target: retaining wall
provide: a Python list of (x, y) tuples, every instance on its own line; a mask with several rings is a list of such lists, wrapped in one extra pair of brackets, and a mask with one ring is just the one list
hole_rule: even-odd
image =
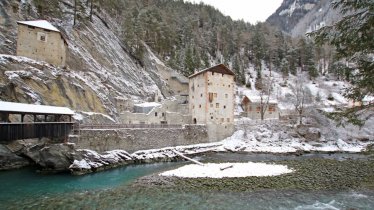
[(100, 152), (119, 149), (125, 150), (129, 152), (134, 152), (140, 150), (154, 149), (173, 146), (196, 144), (210, 142), (209, 140), (208, 131), (205, 125), (186, 125), (182, 128), (136, 128), (114, 129), (89, 129), (81, 130), (79, 136), (71, 137), (69, 141), (76, 144), (77, 149), (91, 149)]

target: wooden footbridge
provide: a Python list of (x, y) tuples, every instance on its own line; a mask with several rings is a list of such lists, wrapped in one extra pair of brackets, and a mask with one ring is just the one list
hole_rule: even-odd
[(7, 102), (0, 101), (0, 143), (7, 143), (11, 141), (23, 139), (40, 138), (38, 139), (45, 137), (55, 141), (61, 142), (66, 141), (73, 127), (72, 116), (74, 112), (68, 108), (64, 107), (47, 106)]

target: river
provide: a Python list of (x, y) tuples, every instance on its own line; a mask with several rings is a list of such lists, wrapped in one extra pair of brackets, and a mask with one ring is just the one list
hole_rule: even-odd
[[(175, 168), (184, 164), (180, 163), (165, 163), (128, 166), (83, 176), (74, 176), (67, 174), (46, 175), (35, 173), (35, 169), (31, 168), (0, 172), (1, 187), (0, 192), (0, 209), (123, 209), (374, 209), (374, 190), (315, 191), (305, 190), (263, 190), (252, 192), (234, 192), (203, 190), (170, 190), (160, 189), (156, 187), (144, 189), (132, 186), (131, 185), (137, 178)], [(209, 154), (197, 158), (203, 161), (258, 161), (277, 160), (298, 159), (303, 158), (313, 160), (313, 158), (332, 158), (341, 160), (350, 159), (366, 159), (364, 155), (341, 154), (329, 155), (305, 155), (301, 157), (281, 155), (251, 154)]]

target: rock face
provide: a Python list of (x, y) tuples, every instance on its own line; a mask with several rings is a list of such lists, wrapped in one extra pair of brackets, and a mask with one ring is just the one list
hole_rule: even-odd
[(307, 141), (318, 141), (321, 137), (321, 133), (319, 129), (317, 128), (304, 125), (299, 125), (297, 128), (297, 132), (300, 136), (304, 137)]
[(15, 154), (5, 146), (4, 145), (0, 145), (0, 170), (6, 170), (15, 169), (30, 165), (31, 164), (29, 160), (26, 159)]
[(270, 16), (267, 20), (267, 22), (285, 32), (288, 33), (294, 37), (303, 36), (308, 32), (312, 31), (317, 30), (322, 27), (327, 25), (331, 25), (342, 17), (338, 10), (333, 10), (330, 0), (284, 0), (282, 4), (275, 13)]
[(52, 172), (57, 172), (68, 171), (69, 167), (75, 158), (81, 157), (78, 152), (77, 154), (73, 144), (49, 144), (51, 145), (43, 144), (38, 144), (24, 149), (24, 155), (28, 157), (36, 163), (43, 171)]

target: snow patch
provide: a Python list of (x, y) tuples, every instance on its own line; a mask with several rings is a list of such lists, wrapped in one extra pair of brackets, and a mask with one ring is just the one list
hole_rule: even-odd
[(177, 169), (161, 173), (158, 175), (165, 176), (174, 176), (186, 178), (205, 178), (203, 177), (212, 178), (237, 177), (248, 177), (253, 176), (257, 177), (272, 176), (278, 176), (284, 174), (293, 172), (293, 170), (288, 168), (287, 166), (261, 163), (247, 162), (249, 163), (218, 163), (220, 164), (210, 163), (202, 165), (192, 164), (181, 167)]

